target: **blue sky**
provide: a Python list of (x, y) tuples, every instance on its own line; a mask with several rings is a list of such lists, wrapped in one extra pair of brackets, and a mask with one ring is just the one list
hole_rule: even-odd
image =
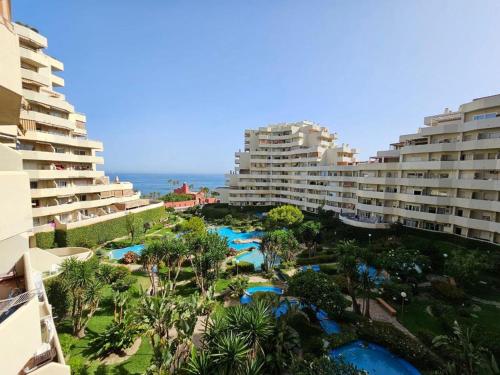
[(456, 109), (460, 103), (500, 92), (500, 21), (500, 2), (495, 0), (402, 1), (236, 0), (149, 0), (135, 1), (123, 0), (47, 1), (13, 0), (14, 19), (36, 26), (49, 40), (48, 53), (65, 62), (66, 87), (62, 90), (78, 110), (87, 114), (89, 138), (103, 140), (106, 170), (125, 172), (192, 172), (223, 173), (233, 167), (234, 152), (243, 147), (243, 129), (279, 122), (289, 122), (305, 119), (318, 122), (339, 133), (339, 141), (358, 147), (362, 160), (385, 148), (400, 135), (415, 132), (426, 115), (438, 113), (445, 107)]

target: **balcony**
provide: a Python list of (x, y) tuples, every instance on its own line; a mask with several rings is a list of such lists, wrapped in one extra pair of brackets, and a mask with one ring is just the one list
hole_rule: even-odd
[(352, 214), (341, 213), (338, 218), (344, 223), (352, 226), (369, 229), (387, 229), (390, 227), (390, 223), (382, 222), (376, 217), (370, 218)]
[(64, 170), (25, 170), (31, 180), (37, 180), (58, 179), (81, 178), (95, 178), (104, 177), (104, 171), (86, 170), (78, 170), (66, 169)]
[(46, 87), (50, 86), (50, 79), (47, 77), (37, 72), (27, 69), (21, 68), (21, 75), (23, 79), (27, 79), (27, 80), (35, 82), (41, 85), (42, 86), (46, 86)]
[(52, 94), (41, 92), (37, 92), (29, 90), (23, 90), (23, 95), (27, 100), (47, 105), (68, 112), (74, 112), (74, 107), (66, 101), (63, 97), (56, 94)]
[(108, 192), (118, 190), (132, 190), (133, 188), (132, 183), (126, 182), (119, 183), (101, 184), (92, 185), (94, 184), (84, 185), (69, 185), (65, 187), (43, 188), (31, 189), (31, 197), (34, 198), (55, 197), (58, 196), (71, 195), (91, 193), (95, 193)]
[(20, 47), (19, 50), (20, 56), (22, 60), (24, 60), (30, 64), (39, 67), (47, 67), (48, 63), (46, 57), (43, 53), (39, 53), (26, 48), (25, 48)]
[(103, 151), (103, 144), (99, 141), (61, 135), (54, 133), (45, 132), (41, 131), (26, 131), (25, 134), (19, 137), (21, 139), (51, 143), (53, 143), (77, 147), (94, 149), (98, 151)]
[(64, 162), (85, 163), (100, 164), (104, 164), (104, 160), (103, 157), (88, 155), (79, 155), (67, 153), (46, 152), (42, 151), (32, 151), (20, 150), (23, 160), (34, 160), (45, 161)]

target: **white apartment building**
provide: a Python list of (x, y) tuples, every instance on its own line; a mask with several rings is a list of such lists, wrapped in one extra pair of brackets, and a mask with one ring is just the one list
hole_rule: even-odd
[[(31, 207), (28, 174), (22, 170), (22, 158), (19, 152), (0, 143), (0, 330), (1, 374), (70, 375), (70, 369), (65, 363), (53, 321), (51, 309), (43, 285), (41, 273), (34, 270), (32, 266), (28, 244), (28, 238), (32, 225), (32, 211)], [(10, 21), (10, 3), (0, 0), (0, 67), (0, 129), (7, 132), (16, 128), (19, 120), (19, 108), (22, 96), (19, 66), (19, 55), (18, 38)], [(9, 137), (2, 133), (0, 137), (7, 141)]]
[(68, 229), (105, 220), (124, 213), (128, 210), (149, 205), (149, 200), (140, 199), (140, 194), (133, 191), (133, 184), (128, 182), (110, 181), (103, 171), (97, 170), (97, 166), (103, 164), (105, 160), (97, 153), (103, 151), (103, 142), (87, 139), (86, 120), (85, 115), (75, 112), (74, 108), (57, 89), (65, 84), (64, 79), (57, 75), (64, 68), (63, 63), (44, 52), (48, 45), (47, 39), (34, 28), (17, 23), (9, 25), (18, 38), (12, 42), (11, 57), (17, 54), (17, 66), (10, 66), (10, 70), (3, 69), (0, 74), (18, 79), (21, 86), (22, 101), (18, 99), (19, 120), (0, 127), (0, 141), (19, 151), (23, 160), (23, 168), (28, 174), (30, 180), (33, 223), (35, 232), (57, 229)]
[(317, 212), (320, 207), (331, 211), (347, 224), (368, 228), (386, 228), (397, 222), (409, 227), (442, 232), (500, 244), (500, 95), (476, 99), (453, 112), (447, 109), (441, 114), (424, 118), (424, 126), (417, 133), (403, 136), (386, 151), (381, 151), (367, 162), (358, 162), (355, 157), (357, 151), (346, 145), (335, 145), (336, 136), (323, 127), (309, 122), (282, 124), (245, 131), (245, 149), (235, 154), (237, 167), (225, 177), (229, 190), (229, 203), (235, 205), (268, 205), (293, 204), (306, 211)]

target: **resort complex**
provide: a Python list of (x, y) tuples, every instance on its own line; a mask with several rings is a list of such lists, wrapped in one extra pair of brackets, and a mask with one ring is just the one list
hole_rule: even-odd
[(395, 222), (409, 227), (452, 234), (500, 244), (500, 95), (476, 99), (463, 105), (456, 111), (445, 110), (442, 114), (426, 117), (422, 128), (415, 134), (404, 135), (386, 151), (380, 151), (366, 163), (356, 160), (356, 150), (348, 145), (335, 143), (337, 135), (329, 132), (327, 128), (306, 121), (265, 127), (245, 131), (245, 149), (236, 153), (236, 170), (226, 176), (229, 189), (228, 201), (231, 205), (246, 206), (262, 206), (292, 204), (305, 211), (316, 212), (321, 209), (330, 211), (346, 224), (371, 229), (387, 228)]
[[(424, 119), (424, 126), (414, 134), (404, 135), (386, 151), (380, 151), (367, 162), (358, 161), (356, 148), (337, 142), (337, 134), (320, 125), (306, 121), (268, 126), (245, 131), (244, 150), (236, 153), (236, 170), (225, 176), (228, 185), (213, 190), (222, 180), (208, 174), (184, 183), (160, 174), (132, 180), (152, 199), (141, 197), (130, 182), (111, 181), (102, 170), (102, 142), (87, 139), (86, 120), (56, 89), (65, 83), (57, 74), (64, 65), (46, 53), (47, 41), (34, 27), (12, 22), (10, 0), (0, 0), (0, 375), (384, 375), (499, 375), (500, 345), (500, 95), (484, 97)], [(151, 137), (137, 140), (153, 150)]]
[(0, 142), (11, 147), (19, 152), (22, 158), (22, 168), (29, 174), (34, 232), (76, 228), (123, 215), (128, 210), (147, 206), (150, 201), (140, 198), (140, 193), (134, 192), (132, 183), (112, 181), (96, 166), (104, 164), (103, 158), (96, 153), (103, 151), (103, 142), (87, 139), (86, 120), (85, 115), (75, 112), (74, 106), (68, 102), (63, 94), (56, 92), (57, 88), (65, 85), (64, 79), (56, 74), (64, 69), (63, 63), (44, 52), (48, 45), (47, 39), (32, 27), (18, 23), (11, 23), (4, 13), (3, 25), (5, 37), (2, 41), (2, 78), (8, 80), (15, 99), (8, 102), (10, 107), (16, 107), (20, 115), (18, 120), (12, 118), (4, 125), (0, 126)]

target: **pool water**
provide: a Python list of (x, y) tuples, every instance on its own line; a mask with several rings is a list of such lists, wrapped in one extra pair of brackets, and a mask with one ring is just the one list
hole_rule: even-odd
[(420, 375), (420, 372), (412, 365), (403, 359), (396, 356), (382, 346), (370, 343), (365, 343), (361, 341), (356, 341), (335, 349), (330, 352), (331, 359), (342, 358), (348, 363), (353, 364), (361, 370), (367, 371), (369, 375)]
[(256, 271), (260, 271), (262, 263), (264, 262), (264, 257), (260, 250), (260, 243), (256, 242), (246, 243), (235, 243), (234, 241), (239, 239), (242, 240), (244, 239), (259, 238), (263, 236), (264, 232), (260, 231), (254, 231), (243, 233), (234, 231), (229, 227), (220, 227), (214, 230), (217, 233), (228, 240), (228, 246), (237, 251), (247, 250), (255, 248), (249, 252), (236, 256), (236, 262), (245, 261), (253, 264)]
[(109, 258), (112, 259), (118, 260), (122, 259), (125, 254), (130, 251), (135, 253), (138, 255), (140, 255), (145, 246), (142, 244), (137, 244), (139, 245), (135, 245), (124, 248), (112, 250), (109, 254)]
[(263, 233), (262, 231), (241, 232), (237, 232), (233, 231), (230, 227), (222, 227), (215, 229), (215, 232), (221, 236), (227, 238), (229, 247), (239, 251), (252, 248), (260, 248), (260, 243), (255, 242), (247, 243), (235, 243), (234, 240), (245, 240), (253, 238), (258, 238), (262, 237)]
[(254, 286), (256, 287), (251, 287), (245, 290), (245, 294), (240, 298), (240, 303), (243, 304), (247, 304), (251, 302), (252, 300), (251, 296), (255, 293), (260, 292), (274, 293), (278, 295), (282, 295), (283, 294), (283, 290), (281, 288), (273, 286)]
[(373, 281), (376, 286), (380, 286), (385, 280), (385, 277), (377, 271), (374, 267), (370, 266), (367, 267), (366, 264), (362, 263), (358, 265), (358, 272), (360, 275), (367, 271), (368, 269), (368, 277)]
[[(317, 308), (314, 304), (309, 306), (316, 312), (316, 316), (323, 330), (327, 335), (338, 334), (341, 332), (341, 328), (339, 324), (333, 320), (329, 319), (328, 314), (324, 311)], [(284, 301), (276, 308), (275, 313), (276, 319), (288, 312), (288, 305), (286, 301)], [(288, 302), (291, 305), (296, 305), (300, 302), (293, 300)], [(303, 305), (300, 305), (301, 310), (303, 307)]]

